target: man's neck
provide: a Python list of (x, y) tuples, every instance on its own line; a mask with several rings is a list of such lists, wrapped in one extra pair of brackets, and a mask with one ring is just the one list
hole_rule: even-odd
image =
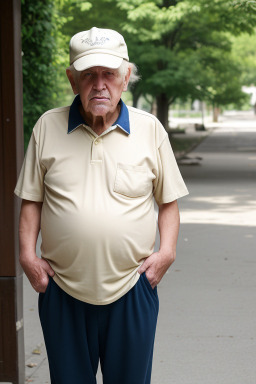
[(112, 126), (117, 119), (119, 115), (120, 111), (120, 106), (118, 105), (115, 112), (110, 114), (107, 114), (103, 116), (97, 116), (89, 115), (85, 114), (83, 107), (80, 104), (80, 112), (85, 121), (87, 125), (89, 125), (92, 130), (99, 136), (100, 135), (110, 127)]

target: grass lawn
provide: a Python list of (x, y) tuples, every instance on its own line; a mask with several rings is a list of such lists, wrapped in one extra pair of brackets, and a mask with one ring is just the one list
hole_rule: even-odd
[(179, 137), (178, 135), (172, 136), (174, 135), (169, 135), (170, 141), (174, 152), (176, 157), (180, 157), (180, 156), (184, 155), (194, 149), (199, 143), (207, 137), (205, 136), (200, 136), (187, 138), (183, 135)]

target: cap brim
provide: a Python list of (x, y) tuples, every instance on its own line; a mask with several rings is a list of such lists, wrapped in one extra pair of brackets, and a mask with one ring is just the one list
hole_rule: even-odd
[(92, 67), (98, 66), (115, 69), (119, 68), (122, 63), (123, 60), (124, 59), (113, 55), (105, 54), (89, 54), (91, 55), (86, 55), (76, 60), (73, 64), (74, 68), (78, 71), (82, 71)]

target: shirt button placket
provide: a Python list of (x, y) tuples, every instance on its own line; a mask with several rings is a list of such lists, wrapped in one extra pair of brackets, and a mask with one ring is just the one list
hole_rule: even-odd
[(93, 141), (92, 146), (92, 162), (99, 163), (101, 163), (103, 158), (103, 151), (102, 140), (101, 138), (97, 138)]

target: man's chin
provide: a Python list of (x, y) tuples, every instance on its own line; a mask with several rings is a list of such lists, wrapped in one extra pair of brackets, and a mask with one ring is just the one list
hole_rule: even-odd
[(111, 111), (110, 107), (104, 104), (96, 104), (98, 105), (94, 105), (91, 109), (90, 112), (94, 117), (101, 116), (103, 117), (104, 116), (109, 113), (111, 113)]

